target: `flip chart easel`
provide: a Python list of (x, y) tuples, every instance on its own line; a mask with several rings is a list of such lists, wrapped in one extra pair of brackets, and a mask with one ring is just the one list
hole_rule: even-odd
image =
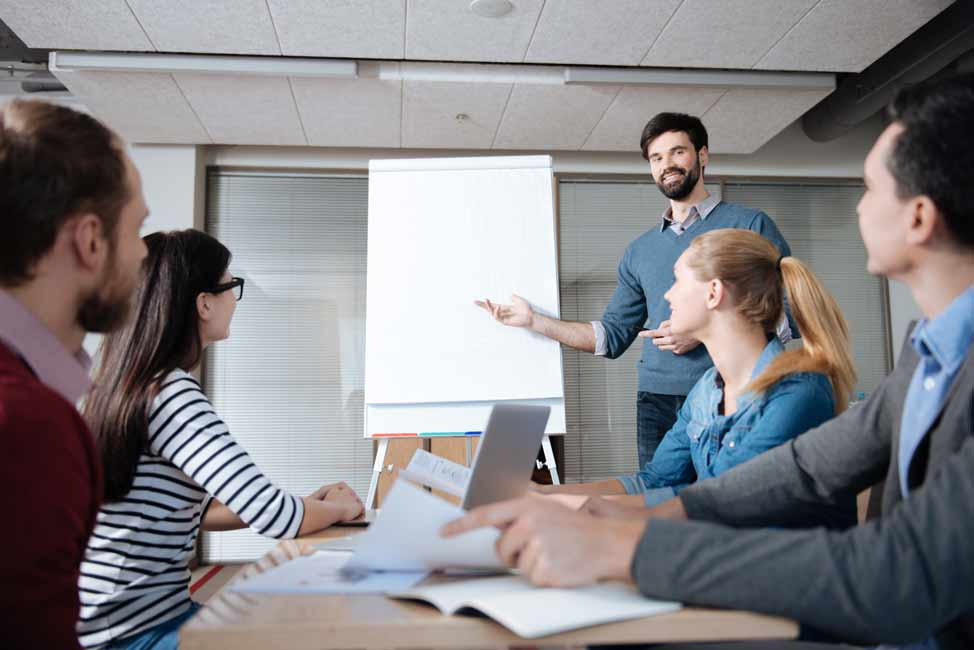
[(549, 436), (565, 433), (564, 395), (560, 344), (531, 331), (500, 325), (472, 302), (485, 296), (506, 302), (513, 292), (527, 299), (537, 311), (558, 318), (559, 310), (553, 176), (550, 156), (370, 160), (365, 385), (365, 436), (379, 441), (366, 507), (372, 507), (390, 440), (401, 438), (464, 437), (470, 439), (480, 434), (494, 403), (512, 402), (549, 405), (552, 409), (543, 443), (545, 462), (555, 484), (559, 482)]

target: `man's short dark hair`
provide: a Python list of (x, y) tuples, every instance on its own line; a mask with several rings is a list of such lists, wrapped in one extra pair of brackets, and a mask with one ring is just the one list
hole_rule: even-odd
[(640, 149), (643, 157), (648, 160), (648, 147), (652, 141), (664, 133), (673, 131), (686, 133), (697, 152), (708, 145), (708, 135), (705, 127), (699, 118), (691, 115), (680, 113), (662, 112), (650, 119), (645, 126), (640, 139)]
[(120, 211), (129, 197), (122, 144), (112, 131), (91, 116), (66, 107), (39, 101), (14, 100), (0, 108), (0, 232), (0, 286), (17, 286), (31, 279), (34, 266), (53, 246), (60, 228), (71, 217), (88, 212), (95, 214), (101, 219), (105, 236), (113, 242)]
[(970, 190), (974, 181), (974, 74), (968, 73), (907, 87), (898, 92), (888, 108), (889, 119), (904, 126), (904, 131), (899, 134), (887, 159), (887, 166), (896, 183), (897, 195), (902, 199), (923, 195), (929, 197), (941, 214), (948, 231), (957, 243), (968, 248), (974, 248), (974, 210)]

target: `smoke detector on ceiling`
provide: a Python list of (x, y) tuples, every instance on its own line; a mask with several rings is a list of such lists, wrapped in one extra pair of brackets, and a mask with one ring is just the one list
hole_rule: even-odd
[(473, 0), (470, 4), (470, 8), (473, 13), (481, 17), (494, 18), (500, 17), (510, 13), (513, 9), (513, 3), (509, 0)]

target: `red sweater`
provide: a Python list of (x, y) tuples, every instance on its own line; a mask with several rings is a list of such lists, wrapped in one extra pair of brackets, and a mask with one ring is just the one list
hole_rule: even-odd
[(6, 519), (0, 539), (0, 648), (63, 649), (80, 648), (75, 629), (79, 613), (79, 569), (100, 503), (102, 491), (100, 464), (90, 432), (74, 406), (38, 380), (18, 356), (0, 343), (0, 511)]

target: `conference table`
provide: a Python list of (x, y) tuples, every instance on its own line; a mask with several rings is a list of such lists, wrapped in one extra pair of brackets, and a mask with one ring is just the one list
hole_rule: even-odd
[(300, 539), (284, 541), (259, 560), (240, 570), (180, 631), (181, 650), (216, 649), (249, 650), (285, 649), (290, 650), (324, 650), (348, 648), (376, 650), (433, 648), (470, 649), (552, 646), (582, 646), (600, 644), (642, 644), (658, 642), (788, 639), (797, 637), (798, 625), (790, 620), (748, 612), (691, 607), (672, 613), (585, 628), (537, 639), (525, 640), (488, 618), (476, 616), (445, 616), (429, 604), (389, 599), (379, 595), (252, 595), (233, 591), (232, 584), (296, 558), (315, 552), (315, 543), (356, 534), (363, 529), (337, 526)]

